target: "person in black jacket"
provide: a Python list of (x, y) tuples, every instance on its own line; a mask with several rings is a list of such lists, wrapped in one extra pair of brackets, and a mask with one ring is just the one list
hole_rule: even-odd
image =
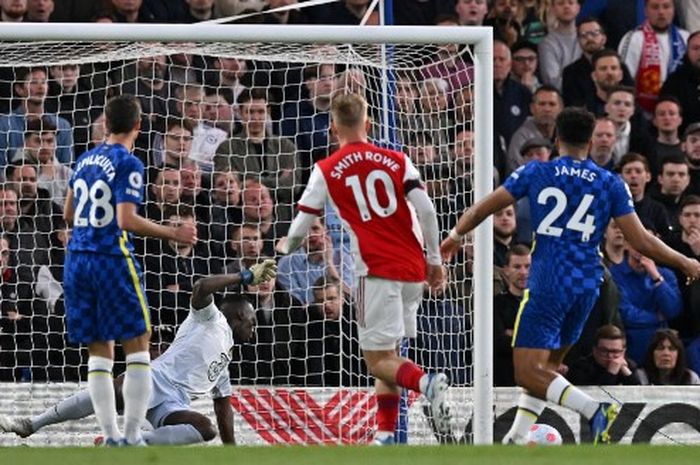
[(569, 369), (567, 377), (569, 381), (578, 385), (639, 385), (640, 381), (635, 372), (636, 366), (633, 361), (626, 357), (626, 338), (622, 330), (616, 326), (610, 324), (600, 327), (596, 333), (594, 346), (591, 354), (581, 358), (572, 365)]
[(524, 245), (516, 244), (508, 252), (506, 258), (506, 264), (503, 270), (509, 286), (506, 291), (494, 297), (494, 386), (515, 386), (513, 360), (513, 354), (511, 342), (514, 331), (517, 313), (527, 285), (531, 260), (530, 250)]

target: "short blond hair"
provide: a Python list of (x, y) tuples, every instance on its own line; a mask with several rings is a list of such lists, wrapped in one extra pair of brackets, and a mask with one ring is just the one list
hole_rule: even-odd
[(333, 121), (339, 126), (351, 128), (363, 124), (366, 119), (367, 113), (367, 102), (363, 97), (357, 94), (341, 94), (333, 98), (331, 110)]

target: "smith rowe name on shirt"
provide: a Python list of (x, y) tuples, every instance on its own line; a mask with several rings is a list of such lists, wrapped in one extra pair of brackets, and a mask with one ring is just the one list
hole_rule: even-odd
[(344, 170), (356, 163), (365, 160), (381, 164), (394, 172), (398, 171), (400, 167), (398, 163), (393, 159), (386, 155), (369, 151), (364, 152), (353, 152), (348, 154), (339, 160), (334, 167), (331, 173), (331, 177), (335, 179), (341, 179)]
[(579, 177), (587, 181), (592, 182), (596, 179), (596, 173), (591, 171), (587, 169), (582, 169), (574, 167), (568, 167), (564, 165), (560, 166), (555, 166), (555, 176), (574, 176)]

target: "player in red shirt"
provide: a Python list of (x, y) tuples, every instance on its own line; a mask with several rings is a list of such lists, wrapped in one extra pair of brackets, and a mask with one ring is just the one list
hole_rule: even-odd
[[(432, 288), (441, 287), (444, 277), (438, 245), (438, 224), (433, 204), (423, 188), (418, 172), (406, 155), (372, 145), (366, 140), (369, 123), (366, 100), (355, 94), (335, 96), (332, 105), (332, 129), (338, 137), (340, 148), (329, 157), (316, 164), (298, 206), (299, 211), (290, 228), (288, 237), (281, 240), (277, 248), (280, 253), (289, 253), (299, 248), (315, 218), (323, 214), (326, 203), (330, 200), (350, 235), (355, 261), (357, 280), (356, 300), (360, 347), (370, 372), (375, 376), (378, 408), (376, 444), (392, 444), (394, 439), (401, 387), (423, 393), (430, 402), (434, 423), (439, 432), (448, 433), (450, 418), (445, 396), (449, 385), (445, 374), (427, 374), (416, 364), (398, 355), (397, 346), (402, 337), (416, 337), (416, 313), (422, 298), (424, 281)], [(427, 266), (420, 235), (424, 234), (427, 251)], [(407, 199), (415, 209), (414, 215)]]

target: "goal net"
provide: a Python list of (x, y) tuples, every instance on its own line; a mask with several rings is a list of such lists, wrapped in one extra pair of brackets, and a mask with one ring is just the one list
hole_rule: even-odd
[[(153, 326), (152, 357), (166, 350), (186, 316), (193, 282), (207, 274), (238, 271), (268, 257), (276, 258), (281, 269), (276, 283), (243, 289), (256, 310), (257, 330), (251, 342), (236, 341), (230, 366), (238, 443), (366, 443), (373, 437), (375, 398), (358, 344), (354, 304), (355, 282), (348, 235), (329, 205), (317, 235), (310, 235), (303, 250), (287, 258), (275, 257), (274, 242), (286, 234), (313, 164), (333, 152), (337, 145), (330, 128), (329, 106), (334, 95), (351, 92), (364, 95), (370, 106), (372, 142), (406, 152), (420, 171), (436, 207), (443, 238), (474, 197), (475, 57), (471, 47), (442, 39), (435, 43), (378, 41), (369, 44), (363, 29), (354, 29), (358, 41), (271, 38), (263, 41), (238, 40), (235, 26), (213, 26), (235, 40), (197, 42), (198, 34), (178, 35), (179, 41), (132, 38), (124, 27), (123, 41), (81, 40), (78, 33), (68, 41), (42, 39), (40, 28), (36, 40), (0, 42), (0, 219), (2, 223), (2, 317), (0, 331), (0, 415), (33, 415), (86, 385), (86, 350), (69, 344), (65, 332), (62, 280), (65, 246), (71, 233), (60, 217), (68, 181), (77, 156), (105, 140), (103, 107), (109, 97), (126, 93), (138, 96), (144, 114), (134, 152), (146, 165), (145, 204), (141, 213), (154, 221), (169, 223), (196, 221), (200, 238), (193, 248), (175, 247), (166, 241), (136, 239)], [(472, 242), (449, 267), (449, 283), (442, 292), (426, 293), (418, 314), (418, 338), (405, 341), (401, 350), (427, 370), (446, 372), (452, 381), (451, 403), (455, 412), (454, 437), (441, 440), (470, 440), (472, 401), (465, 388), (473, 386)], [(437, 443), (424, 398), (405, 396), (399, 428), (411, 443)], [(91, 416), (84, 421), (51, 426), (29, 438), (30, 444), (53, 445), (89, 444), (99, 430)], [(211, 415), (211, 401), (200, 398), (193, 407)], [(0, 445), (25, 442), (0, 433)], [(117, 30), (109, 25), (103, 30), (113, 36)], [(125, 369), (117, 362), (115, 374)]]

